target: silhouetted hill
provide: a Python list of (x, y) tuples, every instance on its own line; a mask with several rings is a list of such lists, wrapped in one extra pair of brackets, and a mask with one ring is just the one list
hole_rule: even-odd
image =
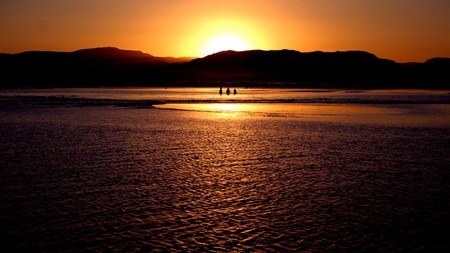
[(263, 85), (269, 83), (288, 83), (292, 86), (381, 88), (450, 88), (450, 58), (434, 58), (422, 63), (401, 64), (387, 59), (381, 59), (370, 53), (361, 51), (325, 52), (320, 51), (303, 53), (291, 50), (277, 50), (272, 51), (254, 50), (238, 52), (234, 51), (224, 51), (198, 59), (186, 58), (156, 57), (142, 52), (106, 47), (108, 48), (84, 49), (69, 53), (59, 52), (26, 52), (18, 54), (0, 54), (0, 65), (3, 87), (12, 87), (31, 86), (35, 87), (98, 86), (115, 86), (140, 85), (144, 86), (183, 85), (213, 85), (218, 82), (226, 81), (248, 86), (253, 85)]
[(169, 62), (164, 60), (164, 58), (156, 57), (149, 54), (138, 51), (128, 50), (124, 50), (112, 47), (103, 47), (105, 48), (84, 49), (68, 53), (80, 60), (81, 59), (87, 61), (103, 62), (123, 64), (129, 64), (144, 63), (156, 65), (168, 64)]
[(197, 58), (191, 57), (162, 57), (158, 57), (162, 60), (168, 63), (185, 63), (195, 59)]
[(449, 65), (450, 67), (450, 58), (432, 58), (428, 60), (424, 63), (427, 64), (444, 65), (448, 67)]
[(103, 47), (105, 48), (84, 49), (72, 52), (71, 54), (78, 56), (84, 57), (95, 58), (106, 58), (104, 59), (113, 58), (155, 58), (155, 57), (149, 54), (144, 53), (140, 51), (126, 50), (124, 50), (112, 47)]
[(303, 53), (291, 50), (266, 51), (260, 50), (252, 50), (243, 52), (225, 51), (194, 60), (185, 64), (184, 69), (187, 73), (194, 74), (200, 78), (225, 78), (238, 80), (243, 79), (275, 81), (290, 83), (296, 83), (305, 86), (361, 87), (382, 88), (398, 87), (405, 88), (450, 88), (450, 76), (446, 73), (450, 73), (450, 65), (447, 58), (441, 58), (431, 59), (425, 63), (403, 64), (387, 59), (382, 59), (370, 53), (361, 51), (325, 52), (320, 51)]
[(106, 85), (127, 85), (135, 83), (139, 84), (143, 80), (148, 80), (147, 76), (156, 76), (157, 68), (175, 62), (186, 62), (191, 59), (183, 58), (168, 58), (156, 57), (139, 51), (123, 50), (112, 47), (107, 47), (103, 48), (85, 49), (72, 52), (61, 52), (33, 51), (14, 54), (0, 54), (0, 66), (2, 82), (2, 87), (21, 87), (25, 86), (40, 87), (52, 87)]
[(240, 76), (272, 78), (290, 80), (317, 81), (347, 81), (360, 78), (365, 79), (372, 70), (393, 66), (395, 62), (378, 58), (374, 55), (366, 52), (357, 51), (339, 52), (330, 53), (320, 52), (302, 53), (297, 51), (289, 50), (271, 51), (253, 50), (244, 52), (226, 51), (222, 52), (199, 59), (194, 60), (187, 64), (193, 70), (205, 76)]

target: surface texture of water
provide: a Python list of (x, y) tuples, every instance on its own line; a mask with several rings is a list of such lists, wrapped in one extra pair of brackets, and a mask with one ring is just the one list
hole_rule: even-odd
[(399, 103), (421, 104), (426, 103), (439, 103), (450, 104), (450, 97), (449, 90), (357, 90), (335, 89), (279, 89), (273, 88), (269, 89), (257, 88), (237, 88), (239, 94), (235, 95), (218, 95), (218, 88), (65, 88), (63, 89), (24, 89), (0, 90), (0, 96), (30, 96), (76, 98), (125, 100), (134, 101), (152, 101), (168, 103), (172, 103), (189, 102), (193, 103), (204, 102), (217, 102), (221, 103), (225, 102), (251, 102), (314, 103), (382, 103), (386, 104)]
[(0, 224), (0, 249), (11, 251), (77, 252), (82, 251), (198, 251), (349, 252), (376, 252), (449, 251), (450, 208), (450, 126), (443, 124), (388, 124), (357, 120), (343, 121), (310, 118), (306, 120), (300, 115), (291, 116), (241, 112), (120, 108), (108, 106), (92, 107), (46, 106), (0, 108)]

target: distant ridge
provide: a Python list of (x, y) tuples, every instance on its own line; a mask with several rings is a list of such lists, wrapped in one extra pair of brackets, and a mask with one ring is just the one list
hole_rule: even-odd
[(372, 61), (380, 59), (373, 54), (367, 52), (361, 51), (348, 51), (326, 52), (318, 51), (303, 53), (298, 51), (292, 50), (285, 49), (281, 50), (271, 50), (267, 51), (261, 50), (237, 51), (230, 50), (219, 52), (194, 61), (221, 60), (232, 58), (237, 59), (249, 59), (253, 57), (257, 57), (263, 60), (276, 60), (277, 62), (281, 61), (310, 60), (315, 60), (319, 61), (326, 60), (357, 61)]
[(425, 63), (426, 64), (443, 64), (449, 66), (450, 66), (450, 58), (446, 58), (436, 57), (437, 58), (432, 58), (427, 60)]
[(389, 60), (381, 59), (370, 53), (361, 51), (331, 52), (323, 52), (319, 51), (304, 53), (292, 50), (272, 50), (270, 51), (256, 50), (238, 52), (234, 51), (224, 51), (198, 59), (193, 60), (189, 64), (203, 69), (226, 70), (240, 70), (244, 69), (254, 71), (264, 71), (265, 73), (276, 72), (292, 75), (304, 75), (304, 68), (321, 72), (325, 70), (329, 71), (332, 67), (344, 70), (343, 67), (354, 67), (359, 68), (378, 67), (382, 65), (392, 65), (396, 62)]
[(226, 81), (244, 85), (263, 85), (269, 83), (288, 84), (297, 87), (346, 87), (369, 88), (443, 88), (450, 89), (450, 58), (432, 58), (423, 63), (413, 63), (403, 64), (387, 59), (382, 59), (371, 53), (362, 51), (348, 51), (326, 52), (318, 51), (305, 53), (292, 50), (274, 50), (224, 51), (196, 59), (191, 58), (157, 57), (140, 51), (124, 50), (113, 47), (104, 47), (100, 48), (84, 49), (71, 52), (55, 52), (33, 51), (16, 54), (0, 54), (1, 87), (56, 87), (89, 86), (126, 86), (207, 85), (213, 85), (217, 82)]
[(140, 51), (128, 50), (124, 50), (113, 47), (104, 47), (102, 48), (84, 49), (75, 51), (70, 54), (78, 56), (80, 57), (99, 58), (107, 59), (116, 58), (131, 58), (140, 59), (138, 58), (146, 59), (150, 59), (157, 58), (149, 54), (144, 53)]
[(176, 62), (183, 63), (191, 60), (194, 58), (183, 57), (179, 58), (169, 57), (158, 57), (135, 50), (125, 50), (113, 47), (100, 47), (98, 48), (83, 49), (71, 52), (36, 51), (31, 51), (14, 54), (0, 54), (0, 57), (15, 57), (24, 60), (33, 60), (31, 59), (41, 60), (47, 62), (50, 60), (71, 60), (80, 59), (98, 61), (107, 61), (114, 60), (117, 62), (126, 62), (130, 63), (143, 62), (158, 62), (164, 64)]
[(375, 55), (364, 51), (348, 51), (326, 52), (319, 51), (302, 53), (298, 51), (286, 50), (273, 50), (269, 51), (257, 50), (239, 52), (233, 51), (225, 51), (194, 60), (185, 64), (190, 73), (194, 73), (198, 76), (204, 78), (246, 78), (254, 80), (268, 80), (297, 83), (298, 86), (329, 87), (387, 88), (441, 88), (450, 89), (450, 58), (434, 58), (422, 63), (407, 64), (397, 63), (392, 60), (379, 58)]

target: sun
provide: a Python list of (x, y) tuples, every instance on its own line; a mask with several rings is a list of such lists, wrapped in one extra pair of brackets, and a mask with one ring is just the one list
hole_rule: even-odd
[(237, 36), (231, 35), (222, 35), (214, 37), (212, 39), (207, 42), (203, 48), (202, 52), (204, 56), (216, 53), (222, 51), (229, 50), (240, 51), (249, 50), (249, 45), (241, 38)]

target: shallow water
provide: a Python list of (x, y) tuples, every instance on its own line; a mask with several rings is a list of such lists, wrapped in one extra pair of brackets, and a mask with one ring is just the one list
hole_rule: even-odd
[(450, 104), (352, 104), (337, 104), (329, 103), (325, 104), (299, 103), (192, 103), (188, 104), (180, 103), (175, 104), (161, 104), (155, 105), (156, 108), (203, 112), (214, 112), (217, 114), (205, 114), (205, 117), (230, 117), (234, 118), (241, 117), (278, 117), (289, 120), (318, 121), (369, 124), (394, 125), (401, 126), (419, 126), (446, 127), (450, 126)]
[(318, 252), (374, 252), (449, 251), (447, 235), (450, 231), (450, 156), (450, 125), (447, 120), (449, 112), (447, 104), (307, 104), (229, 104), (218, 108), (213, 104), (192, 105), (190, 101), (179, 107), (170, 109), (100, 106), (95, 107), (42, 104), (21, 107), (4, 105), (0, 109), (0, 223), (0, 249), (4, 251), (62, 251), (66, 252), (93, 251), (185, 251), (190, 252), (211, 251)]
[(272, 88), (268, 89), (260, 88), (237, 88), (238, 95), (218, 95), (218, 88), (85, 88), (43, 89), (24, 89), (0, 90), (0, 96), (35, 96), (97, 99), (114, 99), (138, 101), (155, 101), (167, 103), (191, 103), (206, 102), (211, 103), (238, 102), (243, 103), (247, 102), (294, 103), (355, 103), (359, 104), (364, 103), (381, 103), (385, 104), (400, 103), (438, 103), (450, 104), (450, 90), (444, 90), (358, 90), (336, 89), (280, 89)]

